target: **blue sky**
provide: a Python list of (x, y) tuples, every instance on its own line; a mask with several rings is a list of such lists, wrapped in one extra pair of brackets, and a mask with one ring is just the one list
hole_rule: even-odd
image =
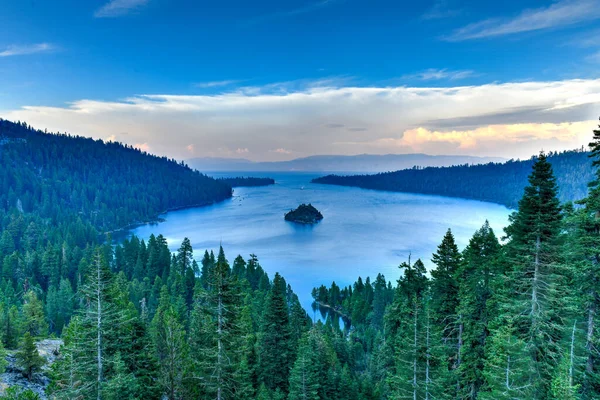
[(130, 143), (154, 152), (184, 158), (198, 156), (243, 157), (259, 160), (284, 159), (316, 154), (401, 153), (420, 151), (436, 154), (477, 154), (524, 157), (541, 149), (569, 148), (587, 142), (594, 120), (600, 113), (600, 0), (532, 0), (493, 2), (453, 0), (409, 1), (365, 0), (221, 0), (216, 2), (173, 0), (131, 0), (65, 1), (2, 0), (0, 15), (0, 117), (26, 120), (35, 126)]

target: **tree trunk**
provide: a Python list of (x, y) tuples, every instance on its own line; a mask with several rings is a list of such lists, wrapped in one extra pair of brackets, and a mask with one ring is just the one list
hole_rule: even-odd
[(417, 367), (418, 347), (418, 343), (417, 338), (418, 330), (417, 326), (418, 320), (418, 308), (417, 301), (415, 298), (414, 321), (414, 347), (413, 370), (413, 400), (417, 400)]
[(96, 285), (97, 293), (97, 360), (97, 381), (98, 385), (97, 392), (97, 400), (101, 400), (101, 387), (103, 376), (102, 353), (102, 312), (101, 289), (101, 272), (100, 259), (98, 255), (97, 266), (97, 287)]
[(571, 338), (570, 355), (569, 376), (569, 386), (572, 387), (573, 385), (573, 381), (574, 359), (574, 347), (575, 337), (576, 325), (577, 321), (575, 321), (573, 325), (572, 333)]
[(430, 372), (430, 360), (431, 356), (430, 351), (430, 329), (429, 308), (427, 313), (427, 317), (426, 340), (426, 366), (425, 389), (425, 400), (429, 400), (430, 398), (429, 394)]
[[(223, 310), (222, 293), (219, 293), (218, 300), (218, 332), (217, 330), (218, 337), (218, 353), (217, 380), (217, 400), (222, 400), (222, 379), (223, 357), (223, 345), (222, 341), (223, 327)], [(222, 290), (219, 288), (219, 292)]]

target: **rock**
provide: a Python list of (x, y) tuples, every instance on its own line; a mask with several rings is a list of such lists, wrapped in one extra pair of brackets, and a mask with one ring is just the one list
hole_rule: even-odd
[(36, 346), (40, 355), (46, 359), (46, 363), (42, 368), (42, 372), (36, 373), (31, 381), (27, 379), (23, 376), (22, 371), (18, 368), (14, 351), (7, 351), (7, 355), (6, 359), (8, 362), (5, 373), (0, 374), (0, 395), (4, 395), (6, 390), (10, 387), (18, 386), (24, 390), (30, 390), (39, 395), (41, 399), (46, 400), (45, 389), (49, 385), (50, 380), (47, 374), (51, 366), (57, 358), (60, 347), (64, 342), (60, 339), (46, 339), (36, 342)]

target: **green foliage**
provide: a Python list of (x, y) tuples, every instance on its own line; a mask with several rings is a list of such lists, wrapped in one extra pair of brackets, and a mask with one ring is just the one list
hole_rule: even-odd
[(21, 368), (24, 376), (31, 380), (35, 372), (38, 372), (45, 363), (45, 361), (39, 354), (33, 338), (29, 332), (25, 332), (22, 338), (20, 346), (16, 354), (17, 365)]
[(282, 277), (277, 272), (273, 281), (272, 287), (268, 294), (259, 338), (260, 370), (261, 371), (260, 380), (271, 390), (281, 389), (282, 391), (287, 392), (289, 374), (293, 360), (291, 356), (293, 350), (291, 346), (291, 340), (292, 334), (290, 325), (286, 299), (286, 284)]
[(23, 389), (17, 386), (13, 386), (7, 388), (4, 393), (4, 394), (0, 396), (0, 400), (39, 400), (42, 398), (38, 394), (29, 389)]
[[(380, 190), (449, 196), (499, 203), (511, 208), (516, 208), (528, 182), (528, 176), (537, 158), (533, 157), (528, 160), (510, 160), (505, 163), (490, 163), (483, 165), (460, 165), (448, 167), (416, 167), (399, 171), (367, 175), (343, 176), (331, 175), (314, 179), (313, 182)], [(587, 195), (587, 183), (593, 179), (594, 171), (588, 160), (589, 153), (579, 150), (549, 153), (547, 157), (555, 172), (559, 186), (558, 198), (563, 202), (579, 200)]]

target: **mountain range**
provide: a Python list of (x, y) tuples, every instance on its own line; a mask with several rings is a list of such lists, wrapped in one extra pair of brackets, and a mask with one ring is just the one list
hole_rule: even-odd
[(264, 171), (283, 172), (287, 171), (326, 172), (342, 171), (347, 172), (385, 172), (411, 168), (415, 166), (424, 167), (438, 167), (468, 164), (483, 164), (491, 162), (502, 162), (507, 160), (499, 157), (454, 156), (450, 155), (431, 155), (417, 153), (413, 154), (397, 154), (379, 155), (365, 154), (349, 156), (337, 155), (317, 155), (285, 161), (267, 162), (256, 162), (241, 158), (219, 158), (209, 157), (195, 158), (187, 160), (189, 166), (203, 172), (216, 171)]

